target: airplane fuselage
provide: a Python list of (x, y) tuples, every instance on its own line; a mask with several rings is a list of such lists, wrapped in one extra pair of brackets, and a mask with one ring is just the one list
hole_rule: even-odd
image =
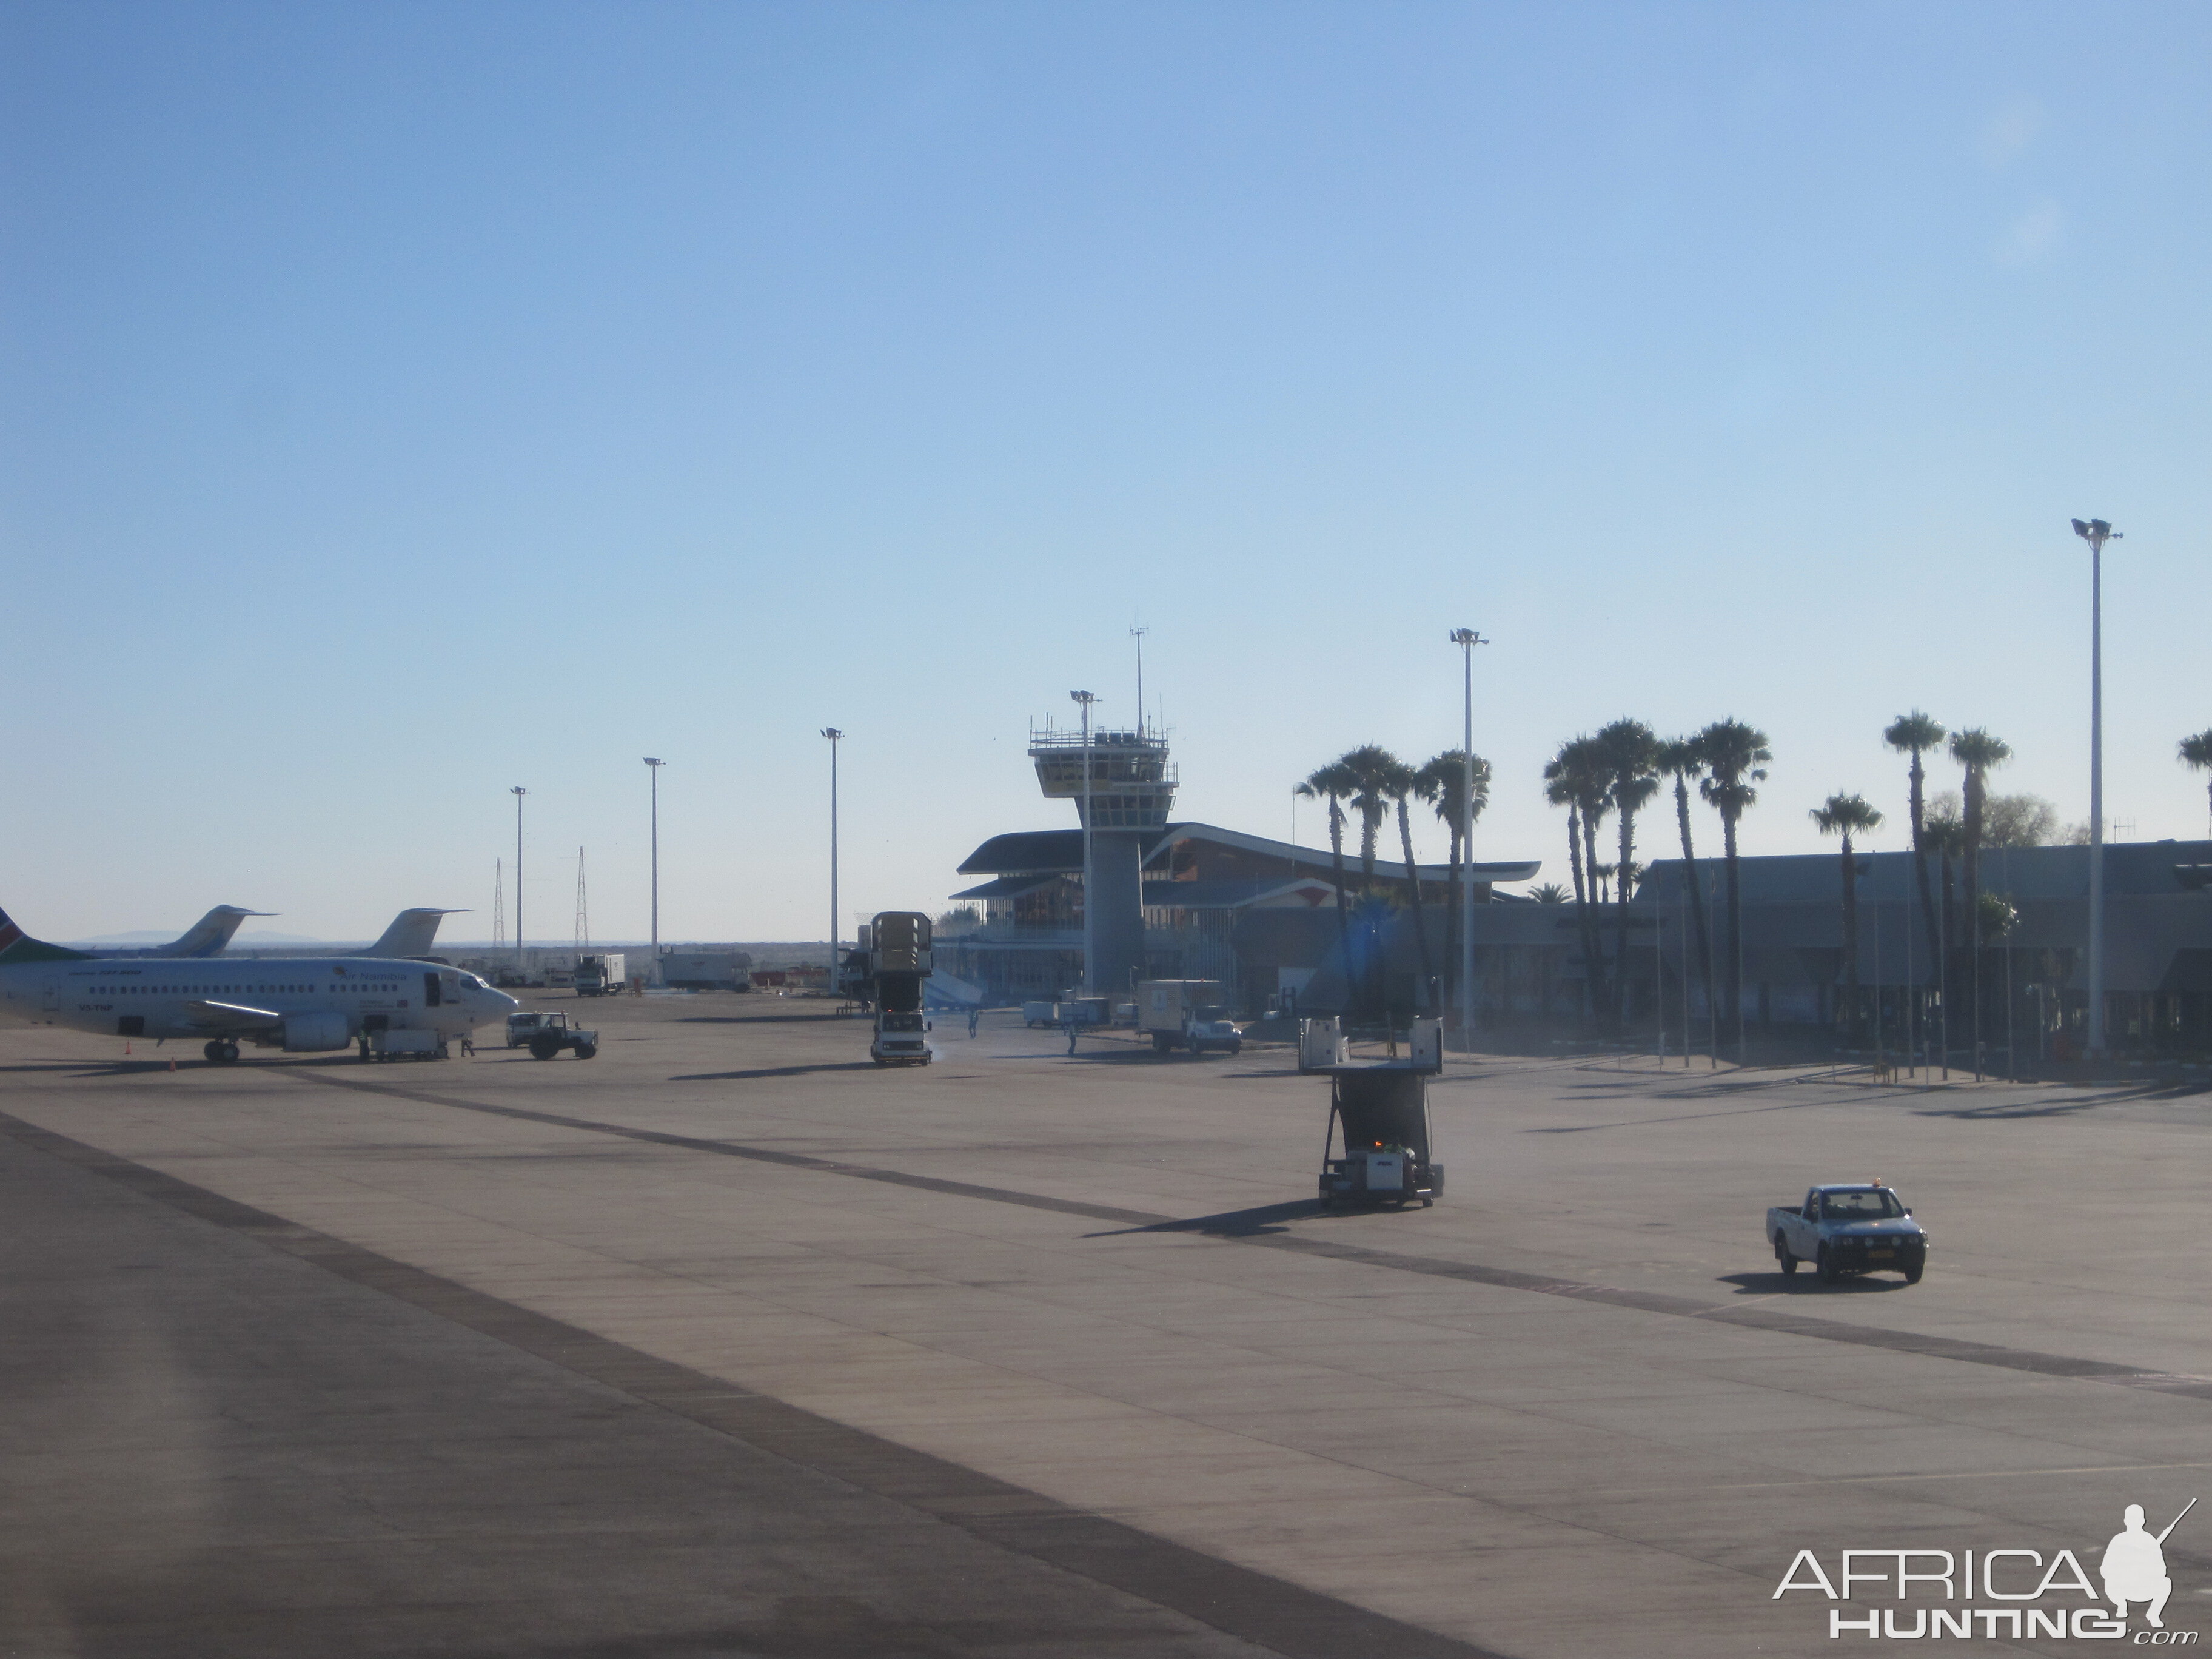
[(471, 973), (422, 962), (366, 958), (188, 959), (143, 957), (40, 961), (0, 964), (0, 1013), (31, 1024), (56, 1025), (106, 1035), (159, 1039), (225, 1038), (295, 1051), (337, 1048), (378, 1030), (428, 1030), (447, 1040), (503, 1018), (520, 1005)]

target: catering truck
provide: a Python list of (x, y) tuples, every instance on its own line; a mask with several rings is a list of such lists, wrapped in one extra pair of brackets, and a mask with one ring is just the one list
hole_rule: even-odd
[(1823, 1283), (1836, 1284), (1843, 1276), (1884, 1270), (1900, 1272), (1907, 1283), (1917, 1283), (1924, 1274), (1929, 1236), (1893, 1189), (1878, 1181), (1813, 1186), (1800, 1204), (1771, 1207), (1766, 1211), (1765, 1235), (1784, 1273), (1794, 1273), (1801, 1261), (1813, 1261)]
[(926, 913), (878, 913), (864, 931), (868, 997), (877, 1008), (870, 1053), (876, 1065), (928, 1065), (933, 1057), (927, 1041), (928, 1022), (923, 1012), (923, 987), (932, 972), (932, 923)]
[(1155, 980), (1140, 981), (1135, 988), (1138, 1028), (1150, 1035), (1155, 1053), (1167, 1053), (1183, 1046), (1196, 1054), (1213, 1048), (1234, 1054), (1241, 1052), (1242, 1035), (1231, 1016), (1224, 986), (1219, 981), (1200, 980)]
[(598, 997), (620, 994), (625, 987), (625, 957), (620, 954), (580, 956), (573, 973), (573, 986), (579, 997)]

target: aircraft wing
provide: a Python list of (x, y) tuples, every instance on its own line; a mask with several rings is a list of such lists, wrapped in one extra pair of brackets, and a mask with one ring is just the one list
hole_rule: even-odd
[(213, 1031), (237, 1031), (263, 1029), (282, 1024), (283, 1016), (276, 1012), (240, 1005), (201, 999), (187, 1000), (185, 1006), (191, 1023)]

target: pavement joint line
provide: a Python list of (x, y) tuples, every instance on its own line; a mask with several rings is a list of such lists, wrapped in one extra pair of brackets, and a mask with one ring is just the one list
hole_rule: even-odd
[(1287, 1659), (1344, 1659), (1344, 1655), (1388, 1652), (1395, 1659), (1505, 1659), (1505, 1656), (1218, 1557), (708, 1375), (220, 1194), (126, 1158), (0, 1112), (0, 1131), (21, 1144), (112, 1181), (138, 1196), (232, 1231), (817, 1474), (896, 1502), (991, 1544), (1135, 1596)]
[(918, 1175), (822, 1158), (447, 1097), (301, 1068), (284, 1068), (318, 1083), (438, 1106), (938, 1193), (1116, 1222), (1135, 1230), (1195, 1233), (1222, 1241), (1644, 1312), (2077, 1381), (2087, 1381), (2212, 1401), (2212, 1377), (2178, 1374), (1977, 1341), (1889, 1329), (1781, 1311), (1765, 1306), (1722, 1306), (1670, 1293), (1618, 1288), (1510, 1269), (1229, 1225), (1207, 1226), (1208, 1218), (1188, 1219)]

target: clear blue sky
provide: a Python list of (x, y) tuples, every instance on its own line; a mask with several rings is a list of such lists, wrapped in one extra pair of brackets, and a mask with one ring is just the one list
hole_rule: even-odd
[(454, 931), (482, 935), (518, 782), (531, 796), (529, 931), (566, 938), (580, 843), (601, 938), (645, 932), (646, 753), (662, 755), (665, 937), (820, 937), (825, 929), (825, 723), (845, 728), (847, 911), (941, 903), (959, 858), (990, 832), (1073, 822), (1039, 798), (1022, 752), (1027, 724), (1086, 685), (1131, 714), (1130, 623), (1151, 626), (1147, 684), (1176, 739), (1183, 816), (1285, 834), (1291, 782), (1338, 750), (1371, 739), (1420, 759), (1458, 737), (1457, 624), (1481, 628), (1477, 743), (1500, 775), (1480, 854), (1561, 860), (1535, 775), (1560, 739), (1627, 713), (1674, 731), (1733, 713), (1771, 732), (1778, 759), (1746, 846), (1814, 850), (1807, 810), (1833, 789), (1861, 789), (1902, 821), (1902, 774), (1878, 732), (1907, 706), (1997, 731), (2020, 756), (1998, 781), (2087, 813), (2087, 557), (2066, 520), (2101, 514), (2128, 532), (2108, 568), (2108, 804), (2143, 836), (2203, 834), (2204, 789), (2172, 759), (2177, 738), (2212, 724), (2207, 684), (2212, 15), (2198, 5), (572, 4), (0, 4), (0, 521), (8, 568), (1, 904), (48, 936), (181, 924), (217, 901), (284, 912), (289, 932), (366, 936), (405, 903), (475, 906)]

